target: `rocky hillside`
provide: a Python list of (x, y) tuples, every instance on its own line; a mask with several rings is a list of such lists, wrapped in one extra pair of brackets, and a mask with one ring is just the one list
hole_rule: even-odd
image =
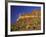
[(11, 31), (20, 31), (33, 30), (40, 30), (41, 28), (41, 14), (40, 10), (33, 10), (32, 13), (28, 13), (24, 14), (19, 17), (14, 25), (11, 25)]

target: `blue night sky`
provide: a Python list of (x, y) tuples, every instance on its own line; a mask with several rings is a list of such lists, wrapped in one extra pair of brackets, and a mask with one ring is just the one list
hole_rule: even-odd
[(12, 5), (11, 8), (11, 23), (15, 23), (17, 19), (19, 16), (19, 14), (27, 13), (31, 13), (33, 9), (34, 10), (40, 10), (42, 8), (35, 6), (16, 6)]

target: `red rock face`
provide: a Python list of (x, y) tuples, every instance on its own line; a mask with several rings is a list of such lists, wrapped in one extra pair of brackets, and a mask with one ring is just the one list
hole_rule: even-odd
[[(32, 13), (28, 13), (28, 14), (21, 15), (21, 18), (16, 22), (14, 26), (12, 24), (12, 31), (20, 31), (33, 30), (40, 30), (41, 28), (41, 11), (39, 10), (33, 10)], [(28, 16), (30, 17), (27, 17)], [(14, 29), (14, 27), (15, 27), (15, 28)]]

